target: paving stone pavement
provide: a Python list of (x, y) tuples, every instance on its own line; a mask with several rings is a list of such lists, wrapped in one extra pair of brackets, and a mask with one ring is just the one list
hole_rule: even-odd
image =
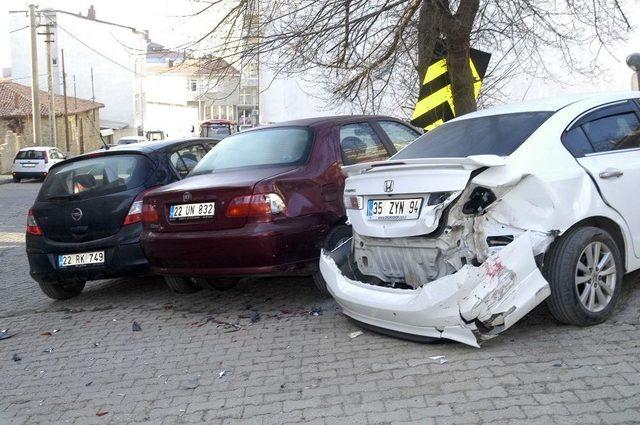
[[(637, 273), (626, 278), (622, 300), (614, 317), (605, 324), (585, 329), (557, 324), (543, 305), (507, 332), (477, 349), (454, 343), (418, 344), (366, 332), (351, 340), (348, 334), (358, 328), (339, 312), (334, 301), (315, 292), (310, 278), (268, 279), (244, 284), (225, 292), (203, 292), (186, 296), (172, 295), (160, 279), (154, 277), (121, 279), (89, 283), (81, 296), (65, 302), (46, 299), (29, 277), (22, 235), (26, 214), (39, 186), (39, 182), (0, 185), (0, 327), (16, 335), (0, 342), (0, 424), (71, 423), (75, 424), (138, 423), (278, 424), (479, 423), (509, 424), (514, 423), (640, 423), (640, 292)], [(259, 311), (261, 319), (252, 325), (246, 315), (247, 307)], [(308, 313), (317, 306), (323, 310), (317, 317)], [(446, 364), (428, 357), (446, 355)], [(140, 324), (142, 331), (132, 332), (133, 320)], [(16, 363), (11, 359), (15, 353), (22, 359)]]

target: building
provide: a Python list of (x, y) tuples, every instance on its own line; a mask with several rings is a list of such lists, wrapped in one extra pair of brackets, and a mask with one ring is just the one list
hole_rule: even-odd
[[(90, 8), (86, 16), (61, 10), (45, 9), (38, 12), (39, 25), (49, 25), (37, 28), (39, 33), (50, 33), (52, 52), (52, 65), (55, 94), (62, 94), (62, 49), (64, 53), (67, 87), (67, 94), (87, 99), (100, 99), (105, 106), (101, 113), (100, 127), (117, 139), (122, 136), (140, 134), (144, 131), (144, 112), (145, 96), (143, 91), (144, 65), (147, 48), (147, 33), (135, 28), (97, 19), (95, 9)], [(12, 79), (19, 83), (30, 83), (31, 69), (29, 19), (27, 11), (11, 11), (9, 17), (10, 43), (11, 47)], [(38, 35), (39, 84), (42, 89), (47, 89), (46, 35)]]
[[(25, 147), (34, 146), (33, 134), (31, 88), (14, 82), (0, 80), (0, 174), (9, 172), (14, 158), (18, 150)], [(54, 103), (57, 138), (59, 149), (74, 155), (96, 149), (102, 146), (99, 125), (99, 109), (104, 107), (103, 104), (89, 100), (71, 97), (67, 97), (67, 105), (68, 115), (67, 119), (69, 132), (67, 145), (67, 139), (64, 112), (64, 97), (56, 94)], [(42, 123), (42, 141), (51, 140), (48, 122), (49, 116), (49, 96), (47, 92), (40, 90), (39, 95)]]
[(145, 83), (146, 103), (146, 128), (163, 130), (171, 137), (182, 137), (197, 131), (197, 126), (200, 121), (208, 119), (226, 119), (237, 122), (239, 114), (240, 90), (240, 72), (221, 58), (187, 59), (177, 64), (170, 60), (163, 64), (147, 63)]

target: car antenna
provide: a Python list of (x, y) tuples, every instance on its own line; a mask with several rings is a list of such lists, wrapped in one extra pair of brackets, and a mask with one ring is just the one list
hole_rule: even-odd
[(106, 151), (110, 149), (109, 145), (105, 142), (99, 128), (96, 125), (92, 118), (89, 117), (89, 114), (87, 114), (87, 118), (89, 119), (93, 126), (95, 131), (97, 132), (103, 145)]

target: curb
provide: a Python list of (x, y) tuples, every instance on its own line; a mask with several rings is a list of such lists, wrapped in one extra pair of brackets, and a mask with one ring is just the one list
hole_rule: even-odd
[(11, 183), (13, 182), (12, 178), (10, 177), (6, 179), (5, 179), (0, 176), (0, 185)]

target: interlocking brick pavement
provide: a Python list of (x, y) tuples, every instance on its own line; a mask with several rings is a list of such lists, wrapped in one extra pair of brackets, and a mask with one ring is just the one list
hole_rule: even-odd
[[(476, 349), (455, 343), (417, 344), (366, 332), (353, 340), (347, 335), (358, 328), (340, 313), (332, 299), (318, 295), (309, 279), (268, 279), (244, 284), (225, 292), (203, 292), (185, 296), (171, 294), (160, 279), (154, 277), (121, 279), (89, 283), (81, 296), (67, 301), (49, 301), (29, 278), (22, 234), (26, 213), (40, 184), (28, 182), (0, 186), (0, 328), (17, 333), (13, 338), (0, 341), (0, 424), (44, 423), (101, 424), (142, 423), (177, 424), (204, 422), (211, 424), (335, 424), (388, 423), (451, 424), (455, 423), (536, 424), (636, 423), (640, 421), (640, 291), (637, 286), (638, 274), (626, 278), (621, 303), (614, 317), (605, 324), (587, 329), (556, 324), (543, 305), (501, 336)], [(248, 306), (260, 312), (261, 320), (253, 324), (243, 316)], [(446, 355), (447, 363), (431, 360), (429, 356)], [(134, 319), (142, 328), (142, 332), (131, 332)], [(308, 314), (315, 307), (323, 308), (319, 317)], [(13, 354), (18, 354), (23, 360), (12, 362)], [(60, 329), (48, 337), (40, 334)]]

